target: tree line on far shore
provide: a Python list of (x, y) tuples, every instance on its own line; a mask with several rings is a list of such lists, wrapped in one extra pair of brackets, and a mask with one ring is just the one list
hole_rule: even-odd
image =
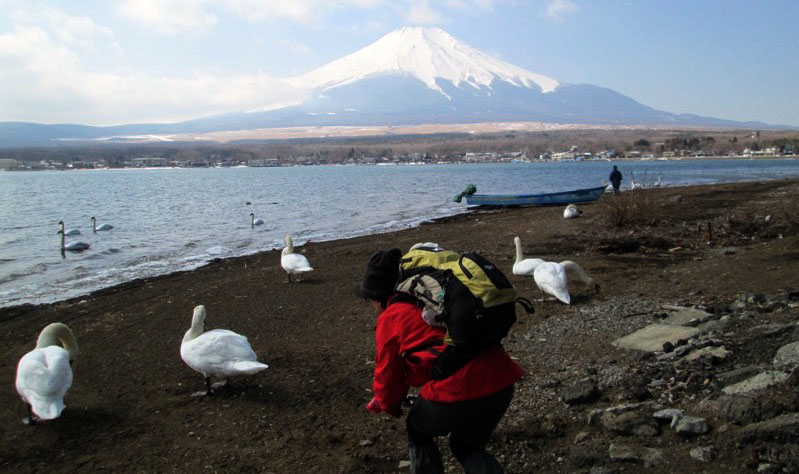
[(534, 160), (541, 155), (573, 150), (594, 155), (604, 152), (623, 157), (635, 152), (660, 156), (686, 156), (699, 153), (704, 156), (736, 156), (748, 151), (772, 150), (780, 154), (799, 154), (799, 131), (768, 130), (764, 131), (724, 130), (570, 129), (541, 132), (514, 132), (475, 134), (448, 133), (444, 134), (258, 141), (199, 145), (195, 143), (145, 144), (100, 144), (34, 148), (0, 149), (0, 159), (13, 160), (23, 163), (46, 161), (65, 164), (74, 163), (90, 166), (101, 163), (106, 166), (123, 167), (136, 157), (152, 157), (163, 158), (171, 162), (246, 163), (256, 160), (264, 160), (277, 165), (306, 164), (337, 164), (355, 161), (362, 162), (364, 158), (390, 161), (394, 157), (418, 157), (438, 161), (458, 161), (467, 153), (484, 154), (488, 153), (521, 155)]

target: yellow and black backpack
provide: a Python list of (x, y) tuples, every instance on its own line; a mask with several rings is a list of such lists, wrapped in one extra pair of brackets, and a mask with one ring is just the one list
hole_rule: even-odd
[[(503, 272), (477, 252), (461, 253), (443, 249), (432, 243), (416, 244), (401, 258), (399, 282), (396, 291), (412, 296), (424, 306), (422, 316), (428, 324), (447, 326), (447, 347), (436, 359), (431, 370), (432, 379), (442, 379), (451, 375), (483, 349), (492, 345), (500, 344), (516, 320), (515, 303), (520, 303), (529, 315), (535, 311), (529, 301), (523, 298), (517, 298), (516, 290)], [(417, 350), (426, 350), (426, 346)]]

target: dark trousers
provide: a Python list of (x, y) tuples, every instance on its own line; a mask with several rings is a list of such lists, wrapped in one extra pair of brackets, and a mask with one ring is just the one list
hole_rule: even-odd
[(505, 413), (513, 397), (514, 387), (511, 386), (497, 393), (483, 398), (463, 402), (447, 403), (432, 402), (419, 397), (410, 410), (406, 420), (408, 436), (408, 447), (412, 474), (443, 474), (444, 470), (440, 454), (434, 438), (450, 434), (449, 441), (452, 453), (463, 466), (466, 474), (487, 474), (504, 473), (503, 469), (495, 458), (483, 450), (491, 434)]

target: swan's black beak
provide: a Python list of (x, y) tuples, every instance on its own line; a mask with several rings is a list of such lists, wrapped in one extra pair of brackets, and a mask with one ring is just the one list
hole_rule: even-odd
[(61, 229), (60, 231), (59, 229), (57, 232), (57, 235), (62, 233)]

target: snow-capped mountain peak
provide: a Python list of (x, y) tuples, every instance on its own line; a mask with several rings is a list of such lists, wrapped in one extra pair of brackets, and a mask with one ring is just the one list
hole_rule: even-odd
[(400, 74), (417, 78), (434, 90), (444, 93), (436, 82), (437, 79), (448, 80), (458, 87), (462, 82), (475, 87), (490, 87), (492, 82), (498, 79), (520, 87), (539, 88), (545, 93), (554, 91), (559, 85), (557, 80), (541, 75), (492, 57), (456, 39), (440, 28), (404, 27), (387, 34), (375, 42), (353, 53), (300, 76), (293, 78), (292, 82), (299, 86), (317, 89), (328, 89), (347, 84), (369, 77)]

